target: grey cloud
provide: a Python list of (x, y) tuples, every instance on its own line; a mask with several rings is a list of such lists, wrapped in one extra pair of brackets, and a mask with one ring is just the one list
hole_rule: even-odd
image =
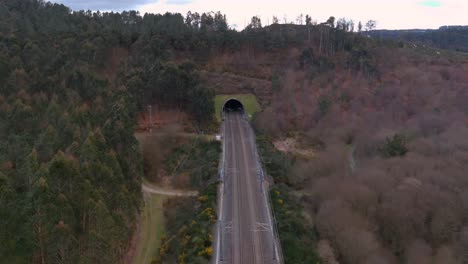
[[(63, 4), (69, 7), (73, 10), (107, 10), (118, 11), (135, 9), (139, 5), (158, 2), (158, 0), (56, 0), (56, 2)], [(184, 0), (177, 0), (182, 1)]]

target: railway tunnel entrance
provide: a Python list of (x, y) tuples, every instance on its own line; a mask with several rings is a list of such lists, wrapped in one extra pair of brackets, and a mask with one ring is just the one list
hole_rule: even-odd
[(244, 106), (240, 100), (233, 98), (229, 98), (231, 99), (226, 100), (223, 106), (223, 112), (239, 112), (243, 114), (245, 110)]

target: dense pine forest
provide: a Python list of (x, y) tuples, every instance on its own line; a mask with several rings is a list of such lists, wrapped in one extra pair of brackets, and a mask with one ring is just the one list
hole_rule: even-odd
[(86, 13), (72, 14), (67, 7), (36, 1), (1, 1), (0, 6), (1, 19), (0, 40), (0, 224), (0, 263), (115, 263), (125, 251), (141, 201), (140, 186), (142, 168), (133, 129), (135, 116), (137, 111), (134, 96), (130, 93), (125, 79), (106, 75), (105, 69), (111, 49), (124, 47), (131, 42), (131, 27), (126, 24), (121, 16), (93, 17)]
[[(200, 86), (192, 64), (188, 63), (177, 66), (162, 63), (173, 49), (182, 48), (186, 36), (181, 31), (188, 29), (180, 15), (150, 15), (143, 18), (135, 12), (111, 13), (72, 12), (66, 6), (31, 0), (18, 1), (13, 0), (0, 2), (0, 227), (0, 263), (117, 263), (126, 250), (141, 202), (141, 178), (143, 171), (141, 159), (133, 133), (137, 113), (147, 99), (149, 94), (170, 106), (211, 112), (213, 91)], [(201, 125), (206, 117), (195, 112), (194, 117)], [(187, 102), (188, 94), (197, 99)], [(150, 91), (142, 94), (142, 88)]]

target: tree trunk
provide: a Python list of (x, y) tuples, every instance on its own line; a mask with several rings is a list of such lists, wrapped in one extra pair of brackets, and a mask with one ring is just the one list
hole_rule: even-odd
[(35, 224), (36, 234), (38, 239), (39, 245), (38, 244), (39, 248), (40, 256), (41, 260), (41, 264), (45, 264), (46, 263), (45, 261), (44, 244), (43, 240), (42, 229), (40, 225), (41, 224)]
[(320, 27), (320, 38), (319, 51), (319, 55), (321, 55), (322, 49), (323, 29), (321, 25)]

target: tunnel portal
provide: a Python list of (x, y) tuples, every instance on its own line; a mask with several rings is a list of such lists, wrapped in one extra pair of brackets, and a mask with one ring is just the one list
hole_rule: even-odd
[(231, 98), (226, 101), (223, 106), (223, 112), (239, 112), (244, 113), (244, 107), (242, 103), (238, 100), (234, 98)]

